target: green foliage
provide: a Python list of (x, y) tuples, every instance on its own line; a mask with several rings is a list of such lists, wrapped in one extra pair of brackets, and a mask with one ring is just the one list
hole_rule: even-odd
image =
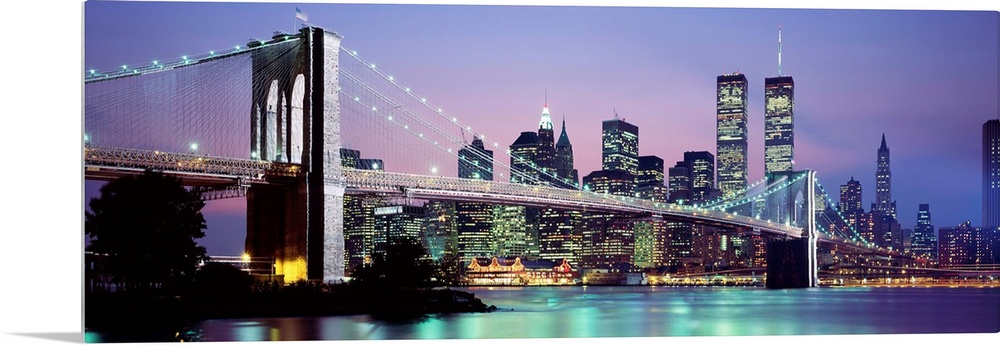
[(371, 264), (356, 268), (353, 273), (351, 285), (380, 290), (415, 289), (430, 287), (434, 285), (433, 278), (437, 276), (438, 268), (430, 259), (426, 258), (426, 251), (421, 244), (408, 239), (402, 239), (387, 243), (385, 252), (375, 254)]
[(89, 251), (108, 255), (105, 268), (119, 283), (124, 283), (126, 288), (139, 289), (180, 284), (191, 280), (199, 262), (207, 258), (205, 248), (197, 244), (194, 240), (204, 237), (205, 221), (201, 211), (205, 204), (198, 195), (184, 188), (178, 179), (155, 172), (147, 171), (141, 176), (120, 178), (104, 186), (99, 197), (91, 199), (89, 203), (91, 211), (86, 213), (85, 231), (90, 240)]

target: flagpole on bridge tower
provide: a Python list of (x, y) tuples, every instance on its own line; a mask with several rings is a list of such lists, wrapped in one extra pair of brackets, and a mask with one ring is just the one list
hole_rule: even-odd
[[(308, 17), (306, 13), (300, 10), (300, 8), (296, 7), (295, 8), (295, 20), (302, 20), (304, 25), (308, 21)], [(294, 26), (294, 22), (295, 23), (293, 20), (293, 28), (292, 32), (296, 32), (298, 31)]]

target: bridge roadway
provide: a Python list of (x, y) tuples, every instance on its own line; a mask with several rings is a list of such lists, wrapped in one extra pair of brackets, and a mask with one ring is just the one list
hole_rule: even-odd
[[(649, 215), (674, 220), (725, 228), (746, 229), (798, 239), (804, 235), (801, 228), (715, 210), (702, 209), (687, 205), (655, 202), (651, 200), (603, 194), (586, 191), (492, 181), (436, 176), (419, 175), (344, 168), (344, 182), (346, 194), (376, 194), (395, 195), (418, 199), (481, 202), (557, 208), (582, 211), (619, 212)], [(254, 184), (272, 184), (302, 177), (300, 165), (255, 160), (215, 157), (190, 153), (178, 153), (126, 148), (87, 146), (84, 150), (84, 173), (86, 179), (109, 180), (122, 176), (139, 174), (148, 169), (157, 170), (180, 178), (185, 185), (221, 188)], [(896, 256), (902, 254), (819, 233), (818, 242), (885, 255)]]

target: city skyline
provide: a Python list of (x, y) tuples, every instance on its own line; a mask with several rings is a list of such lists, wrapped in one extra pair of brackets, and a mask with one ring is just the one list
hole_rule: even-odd
[[(344, 44), (413, 86), (414, 90), (477, 128), (489, 128), (489, 136), (506, 147), (523, 131), (536, 131), (540, 109), (547, 104), (554, 122), (564, 119), (573, 139), (576, 168), (581, 176), (600, 169), (600, 123), (618, 115), (640, 128), (639, 155), (655, 155), (667, 162), (683, 161), (683, 151), (708, 151), (716, 155), (716, 76), (734, 72), (744, 73), (748, 79), (749, 182), (763, 177), (763, 78), (778, 75), (777, 26), (782, 26), (782, 75), (794, 75), (797, 83), (795, 106), (795, 169), (814, 169), (835, 203), (838, 187), (852, 177), (863, 184), (863, 206), (875, 200), (875, 155), (882, 132), (893, 151), (894, 199), (899, 201), (898, 219), (905, 229), (915, 226), (918, 204), (931, 204), (935, 226), (953, 226), (966, 220), (978, 221), (980, 210), (980, 140), (975, 134), (985, 120), (997, 117), (997, 17), (995, 12), (788, 10), (631, 8), (361, 5), (300, 4), (312, 23), (344, 34)], [(293, 4), (211, 4), (87, 3), (86, 21), (84, 68), (106, 69), (194, 51), (217, 49), (246, 42), (249, 37), (268, 37), (273, 30), (291, 31), (294, 20)], [(244, 201), (237, 199), (210, 202), (206, 209), (210, 229), (206, 241), (215, 242), (213, 228), (235, 237), (245, 228)], [(220, 24), (224, 13), (233, 18), (255, 15), (255, 23)], [(85, 199), (95, 195), (94, 183), (87, 182)], [(940, 186), (940, 178), (953, 178), (955, 186)], [(242, 243), (216, 251), (228, 255)], [(616, 25), (593, 25), (597, 17)], [(504, 118), (503, 124), (487, 124), (491, 118)], [(698, 21), (710, 17), (718, 28)], [(177, 21), (178, 25), (156, 25), (161, 21)], [(608, 54), (589, 53), (593, 46)], [(393, 34), (406, 29), (406, 38)], [(127, 9), (129, 16), (113, 15)], [(373, 20), (381, 25), (364, 26)]]

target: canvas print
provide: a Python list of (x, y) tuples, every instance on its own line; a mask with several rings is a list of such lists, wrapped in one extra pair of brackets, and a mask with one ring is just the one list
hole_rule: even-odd
[(757, 9), (579, 6), (161, 2), (91, 1), (83, 5), (84, 338), (86, 342), (492, 339), (647, 337), (983, 333), (1000, 333), (1000, 79), (997, 11)]

